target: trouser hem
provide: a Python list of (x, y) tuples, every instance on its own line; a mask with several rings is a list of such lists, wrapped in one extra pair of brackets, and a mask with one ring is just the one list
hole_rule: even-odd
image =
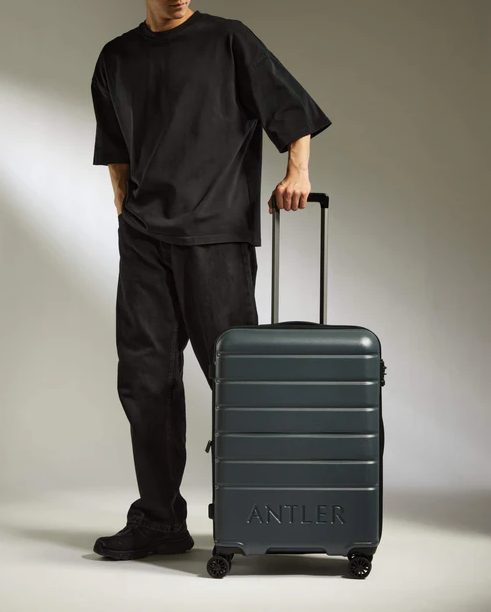
[(138, 517), (134, 517), (130, 516), (126, 519), (128, 524), (136, 524), (156, 530), (161, 532), (168, 533), (174, 533), (180, 531), (186, 524), (186, 520), (178, 524), (174, 525), (167, 525), (154, 522), (144, 518)]

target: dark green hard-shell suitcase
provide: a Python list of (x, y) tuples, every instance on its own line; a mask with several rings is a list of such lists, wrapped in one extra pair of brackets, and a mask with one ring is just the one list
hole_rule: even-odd
[(312, 192), (307, 200), (321, 203), (321, 266), (320, 323), (300, 321), (278, 322), (279, 242), (279, 211), (274, 200), (273, 228), (272, 324), (230, 327), (216, 339), (213, 363), (211, 367), (213, 407), (213, 437), (206, 450), (212, 450), (213, 482), (213, 500), (209, 507), (209, 516), (213, 521), (214, 549), (206, 567), (211, 577), (222, 578), (230, 571), (234, 554), (255, 555), (282, 553), (322, 553), (347, 557), (350, 576), (363, 579), (370, 573), (372, 560), (381, 539), (384, 434), (381, 399), (385, 368), (379, 338), (364, 327), (327, 325), (327, 223), (329, 200), (326, 194)]

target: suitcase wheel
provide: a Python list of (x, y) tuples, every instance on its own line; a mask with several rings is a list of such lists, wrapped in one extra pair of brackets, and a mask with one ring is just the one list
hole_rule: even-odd
[(369, 574), (371, 570), (372, 565), (371, 560), (364, 556), (351, 556), (349, 562), (349, 566), (350, 572), (353, 577), (357, 579), (362, 579), (366, 578)]
[(207, 570), (210, 576), (214, 578), (222, 578), (226, 576), (230, 571), (231, 565), (229, 561), (225, 556), (221, 555), (213, 555), (209, 560), (207, 564)]

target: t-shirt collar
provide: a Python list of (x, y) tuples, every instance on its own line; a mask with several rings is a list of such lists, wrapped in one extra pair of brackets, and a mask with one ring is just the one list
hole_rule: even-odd
[(202, 14), (199, 10), (195, 10), (191, 16), (185, 21), (179, 25), (173, 28), (167, 30), (159, 31), (155, 32), (150, 29), (145, 20), (139, 24), (139, 28), (142, 34), (147, 38), (153, 40), (167, 40), (178, 34), (197, 20)]

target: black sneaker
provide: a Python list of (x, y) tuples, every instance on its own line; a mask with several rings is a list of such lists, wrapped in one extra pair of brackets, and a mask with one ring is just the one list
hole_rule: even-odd
[(136, 524), (128, 524), (114, 536), (101, 537), (96, 540), (93, 551), (101, 555), (116, 560), (129, 560), (142, 558), (151, 554), (174, 554), (183, 553), (189, 550), (194, 546), (194, 542), (185, 525), (179, 532), (162, 532)]

